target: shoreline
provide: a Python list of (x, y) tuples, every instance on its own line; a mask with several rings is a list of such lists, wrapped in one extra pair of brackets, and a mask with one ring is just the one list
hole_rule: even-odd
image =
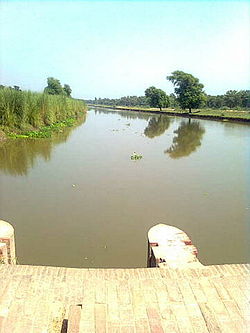
[[(44, 126), (42, 126), (38, 128), (31, 129), (27, 129), (13, 128), (5, 126), (1, 127), (0, 125), (0, 142), (4, 142), (10, 139), (23, 138), (30, 138), (34, 139), (49, 138), (55, 133), (59, 132), (63, 130), (63, 128), (67, 128), (76, 125), (77, 121), (83, 117), (86, 116), (87, 112), (87, 108), (82, 111), (82, 112), (75, 116), (71, 116), (62, 121), (55, 122), (50, 125)], [(26, 125), (29, 126), (29, 124)]]
[[(250, 111), (246, 111), (213, 110), (203, 110), (195, 111), (192, 113), (184, 112), (181, 110), (179, 111), (171, 109), (166, 109), (161, 111), (157, 109), (151, 108), (130, 107), (116, 106), (101, 105), (91, 104), (87, 104), (88, 108), (103, 108), (122, 111), (133, 111), (146, 113), (159, 114), (165, 114), (171, 116), (175, 116), (187, 118), (192, 118), (222, 121), (238, 122), (249, 123), (250, 121)], [(217, 112), (217, 114), (212, 114), (210, 113)], [(244, 117), (240, 117), (239, 114), (243, 116)], [(218, 111), (221, 113), (222, 114), (218, 114)], [(228, 113), (232, 113), (232, 116)], [(234, 114), (237, 113), (237, 116)]]

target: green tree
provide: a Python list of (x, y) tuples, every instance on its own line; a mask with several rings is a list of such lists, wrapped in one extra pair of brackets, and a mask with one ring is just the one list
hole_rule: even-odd
[(145, 129), (144, 132), (145, 135), (150, 138), (154, 138), (154, 137), (162, 135), (169, 127), (170, 123), (170, 118), (164, 115), (159, 116), (161, 117), (153, 117), (149, 120), (148, 125)]
[(21, 91), (20, 87), (16, 85), (13, 86), (14, 90), (19, 91)]
[(145, 90), (145, 95), (149, 100), (149, 105), (152, 107), (159, 107), (161, 111), (163, 109), (161, 108), (168, 107), (170, 102), (169, 99), (169, 98), (164, 91), (153, 86), (151, 86)]
[(52, 77), (48, 77), (47, 80), (47, 87), (45, 87), (44, 92), (51, 95), (60, 95), (64, 93), (63, 89), (59, 80)]
[(234, 108), (241, 105), (241, 100), (239, 92), (235, 90), (229, 90), (229, 92), (228, 90), (224, 96), (225, 101), (225, 105), (230, 108)]
[(68, 84), (64, 84), (63, 90), (67, 97), (71, 97), (71, 94), (72, 90)]
[(179, 103), (181, 108), (184, 109), (188, 108), (190, 113), (193, 108), (197, 108), (201, 106), (206, 100), (204, 91), (203, 90), (204, 86), (200, 83), (198, 78), (196, 78), (190, 74), (186, 73), (182, 71), (173, 71), (170, 76), (167, 76), (167, 80), (171, 81), (175, 87), (175, 94), (177, 95), (177, 99)]
[(239, 90), (240, 102), (240, 106), (244, 108), (250, 108), (250, 90), (241, 90), (240, 92)]
[(173, 131), (176, 135), (173, 139), (173, 143), (170, 148), (164, 152), (169, 154), (171, 158), (175, 159), (190, 155), (193, 152), (201, 145), (201, 141), (204, 133), (205, 133), (205, 129), (201, 126), (199, 122), (190, 122), (190, 119), (189, 122), (187, 122), (183, 121), (177, 130)]

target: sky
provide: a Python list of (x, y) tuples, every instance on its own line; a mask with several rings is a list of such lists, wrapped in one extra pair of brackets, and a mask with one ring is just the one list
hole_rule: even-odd
[(250, 1), (218, 1), (212, 0), (178, 1), (137, 1), (133, 0), (127, 1), (78, 1), (48, 1), (0, 0), (0, 83), (6, 85), (19, 85), (23, 90), (42, 91), (46, 85), (46, 77), (55, 77), (63, 84), (67, 83), (72, 87), (72, 97), (88, 99), (102, 97), (115, 98), (131, 95), (143, 95), (146, 88), (155, 86), (169, 93), (173, 92), (172, 84), (165, 77), (175, 70), (181, 70), (198, 77), (205, 87), (206, 94), (223, 94), (228, 90), (249, 89), (250, 75)]

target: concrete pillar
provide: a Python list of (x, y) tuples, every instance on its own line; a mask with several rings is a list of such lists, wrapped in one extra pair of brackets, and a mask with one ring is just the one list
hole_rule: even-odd
[(0, 221), (0, 263), (12, 264), (16, 264), (15, 244), (14, 229), (11, 224), (5, 221), (1, 220)]

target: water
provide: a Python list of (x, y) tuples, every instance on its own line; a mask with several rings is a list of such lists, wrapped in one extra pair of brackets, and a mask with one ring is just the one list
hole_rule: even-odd
[[(10, 222), (15, 226), (17, 254), (20, 263), (27, 264), (79, 267), (146, 267), (147, 247), (147, 232), (150, 227), (158, 223), (166, 223), (184, 230), (191, 238), (198, 248), (200, 261), (205, 264), (242, 263), (249, 261), (249, 215), (250, 211), (248, 170), (249, 166), (249, 150), (250, 126), (241, 124), (159, 116), (141, 113), (100, 110), (89, 110), (87, 117), (77, 127), (68, 129), (51, 139), (26, 139), (14, 140), (0, 145), (0, 218)], [(133, 161), (129, 158), (133, 152), (144, 155), (141, 160)]]

